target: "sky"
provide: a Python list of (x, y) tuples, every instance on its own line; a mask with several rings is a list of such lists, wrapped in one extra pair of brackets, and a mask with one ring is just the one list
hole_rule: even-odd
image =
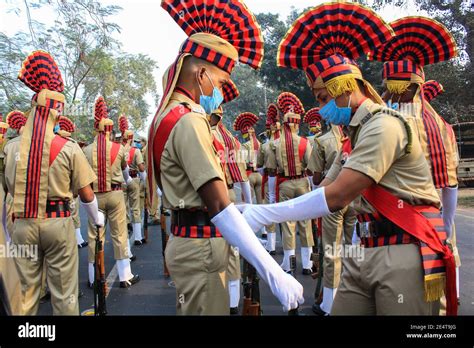
[[(141, 53), (146, 54), (158, 62), (158, 67), (154, 74), (157, 82), (158, 94), (162, 95), (161, 79), (163, 73), (176, 57), (180, 46), (186, 37), (184, 33), (166, 12), (160, 6), (161, 0), (102, 0), (101, 3), (108, 5), (118, 5), (124, 9), (109, 19), (121, 26), (121, 33), (114, 36), (122, 43), (123, 51), (134, 54)], [(279, 14), (281, 20), (285, 20), (293, 8), (299, 10), (325, 2), (322, 0), (244, 0), (246, 4), (253, 13), (270, 12)], [(16, 5), (24, 9), (23, 1), (13, 0), (0, 0), (0, 31), (10, 35), (19, 30), (28, 31), (27, 20), (24, 10), (19, 16), (13, 13), (6, 13), (6, 9)], [(421, 15), (415, 11), (414, 0), (406, 0), (406, 5), (402, 8), (391, 6), (386, 7), (380, 14), (387, 22), (409, 15)], [(44, 11), (32, 10), (32, 18), (47, 23), (50, 15)], [(155, 111), (151, 109), (147, 124), (151, 121), (151, 116)], [(152, 104), (152, 97), (147, 100)]]

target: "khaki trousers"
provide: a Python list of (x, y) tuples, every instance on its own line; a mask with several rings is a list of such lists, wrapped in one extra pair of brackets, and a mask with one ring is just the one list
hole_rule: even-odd
[(125, 187), (124, 194), (126, 204), (127, 216), (127, 224), (131, 219), (131, 223), (142, 223), (141, 219), (140, 200), (140, 179), (134, 178), (130, 184)]
[(176, 286), (176, 307), (178, 315), (229, 315), (229, 297), (227, 286), (226, 272), (229, 256), (229, 246), (223, 238), (183, 238), (173, 236), (168, 243), (165, 252), (165, 256), (170, 275)]
[(419, 247), (413, 243), (404, 245), (393, 245), (371, 248), (363, 248), (363, 257), (344, 257), (343, 262), (343, 270), (341, 283), (337, 291), (332, 308), (331, 315), (439, 315), (439, 301), (425, 302), (424, 297), (424, 284), (422, 262)]
[(353, 232), (356, 219), (356, 212), (349, 206), (334, 213), (322, 218), (322, 241), (324, 253), (324, 262), (323, 266), (324, 272), (323, 281), (324, 287), (331, 288), (337, 288), (339, 285), (342, 268), (341, 256), (342, 248), (341, 250), (342, 245), (351, 245)]
[(71, 202), (70, 207), (71, 212), (71, 216), (73, 220), (74, 228), (77, 229), (81, 227), (79, 212), (79, 208), (80, 204), (79, 197), (77, 197)]
[(262, 190), (262, 177), (260, 173), (256, 172), (251, 172), (248, 178), (251, 189), (251, 191), (256, 199), (257, 204), (262, 204), (263, 200), (262, 199), (261, 188)]
[(54, 315), (79, 315), (78, 298), (78, 254), (75, 233), (72, 218), (34, 219), (16, 219), (14, 223), (14, 232), (12, 238), (13, 243), (19, 246), (38, 248), (36, 257), (17, 257), (15, 260), (22, 287), (21, 293), (22, 301), (21, 315), (35, 315), (38, 310), (42, 280), (44, 269), (44, 261), (47, 266), (47, 281), (51, 294), (51, 301)]
[[(237, 249), (231, 246), (229, 249), (229, 257), (227, 271), (227, 279), (228, 281), (237, 280), (241, 279), (241, 274), (240, 257), (239, 253)], [(232, 188), (228, 190), (229, 195), (229, 199), (234, 203), (236, 202), (236, 197), (235, 192)]]
[[(105, 215), (107, 225), (108, 221), (114, 252), (114, 258), (117, 260), (129, 258), (128, 251), (128, 244), (127, 240), (128, 236), (125, 213), (125, 205), (124, 196), (122, 191), (113, 191), (105, 193), (96, 193), (99, 208)], [(89, 220), (88, 227), (88, 261), (92, 263), (94, 262), (95, 250), (95, 240), (97, 232), (95, 227)], [(105, 234), (105, 227), (100, 228), (100, 238), (104, 246)]]
[[(311, 224), (311, 220), (303, 220), (305, 221), (291, 222), (285, 222), (281, 224), (283, 240), (283, 250), (296, 250), (296, 230), (295, 225), (297, 225), (299, 233), (301, 245), (303, 247), (312, 247), (314, 244), (312, 229)], [(292, 199), (300, 196), (310, 191), (307, 178), (300, 178), (302, 179), (288, 180), (280, 184), (279, 189), (279, 198), (280, 202)], [(312, 207), (308, 207), (309, 210)]]

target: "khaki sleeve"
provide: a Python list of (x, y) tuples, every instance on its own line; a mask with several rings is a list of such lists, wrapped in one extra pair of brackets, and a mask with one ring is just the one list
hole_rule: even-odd
[(311, 141), (308, 140), (307, 143), (304, 155), (303, 162), (303, 168), (308, 168), (309, 161), (312, 153), (312, 148)]
[(141, 165), (139, 164), (144, 164), (144, 158), (140, 150), (138, 148), (135, 152), (134, 157), (135, 157), (134, 159), (136, 166)]
[(277, 148), (274, 143), (272, 143), (268, 146), (267, 153), (267, 157), (265, 163), (265, 167), (268, 169), (272, 170), (276, 170), (277, 168), (277, 163), (276, 154)]
[(322, 173), (324, 172), (325, 166), (325, 148), (323, 144), (322, 144), (315, 138), (313, 149), (310, 156), (308, 164), (308, 169), (313, 172)]
[(330, 168), (325, 176), (328, 179), (334, 182), (337, 177), (342, 169), (342, 151), (338, 151), (338, 152), (335, 159)]
[(402, 121), (392, 116), (383, 115), (379, 115), (365, 125), (361, 130), (358, 136), (358, 139), (350, 156), (344, 165), (344, 168), (349, 168), (360, 172), (370, 177), (377, 183), (380, 181), (396, 160), (405, 154), (405, 148), (407, 144), (407, 136)]
[[(340, 147), (337, 146), (337, 141), (339, 141), (335, 138), (333, 138), (324, 146), (325, 166), (330, 167), (334, 161), (338, 153)], [(325, 169), (329, 169), (324, 167), (323, 172)]]
[(71, 170), (71, 180), (72, 190), (75, 195), (80, 189), (81, 189), (91, 184), (97, 179), (96, 175), (89, 164), (86, 157), (81, 149), (78, 144), (74, 143), (72, 147)]
[(125, 147), (122, 145), (120, 145), (119, 156), (121, 156), (121, 161), (120, 165), (122, 169), (123, 168), (127, 166), (127, 156)]
[(217, 178), (224, 181), (224, 175), (217, 156), (213, 146), (212, 138), (210, 128), (205, 118), (199, 115), (189, 113), (181, 118), (176, 126), (173, 134), (172, 145), (178, 158), (176, 159), (187, 175), (194, 189), (197, 191), (205, 184), (213, 179)]

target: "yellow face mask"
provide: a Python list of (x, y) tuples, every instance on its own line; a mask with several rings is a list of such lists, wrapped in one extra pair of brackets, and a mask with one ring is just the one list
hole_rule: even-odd
[(248, 133), (244, 133), (243, 135), (242, 133), (242, 136), (244, 139), (248, 139), (249, 138), (249, 134)]

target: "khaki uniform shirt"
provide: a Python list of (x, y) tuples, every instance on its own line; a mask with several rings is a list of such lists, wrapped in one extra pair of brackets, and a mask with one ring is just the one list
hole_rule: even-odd
[[(127, 154), (124, 146), (120, 145), (120, 148), (114, 162), (111, 166), (111, 184), (120, 185), (124, 183), (124, 180), (122, 171), (122, 167), (126, 166), (127, 162), (126, 161), (126, 156)], [(84, 152), (88, 162), (92, 165), (93, 161), (93, 150), (95, 147), (93, 143), (84, 148)], [(94, 187), (97, 187), (97, 178), (94, 182)]]
[[(68, 141), (62, 148), (53, 162), (50, 166), (49, 171), (48, 200), (73, 200), (73, 195), (77, 195), (78, 191), (94, 182), (97, 178), (82, 151), (77, 143), (73, 141)], [(16, 159), (19, 153), (21, 136), (13, 139), (6, 144), (4, 149), (5, 155), (5, 174), (6, 185), (9, 193), (14, 197), (14, 192), (16, 169)]]
[[(287, 149), (283, 149), (281, 143), (280, 139), (275, 141), (270, 144), (271, 151), (269, 151), (268, 159), (265, 164), (267, 168), (273, 170), (277, 170), (280, 175), (284, 175), (284, 160), (282, 154)], [(304, 155), (301, 159), (301, 173), (299, 174), (304, 174), (304, 170), (307, 168), (311, 154), (312, 148), (311, 144), (308, 141)], [(295, 163), (297, 158), (299, 158), (299, 144), (302, 138), (293, 132), (293, 141), (295, 154)], [(283, 131), (281, 137), (284, 137)]]
[(342, 139), (343, 137), (338, 127), (333, 125), (330, 130), (330, 131), (317, 138), (314, 139), (314, 144), (310, 159), (308, 165), (308, 169), (312, 172), (316, 172), (325, 174), (329, 169), (334, 161), (342, 145)]
[(216, 178), (225, 182), (224, 176), (215, 148), (214, 150), (210, 126), (206, 118), (206, 114), (202, 107), (189, 98), (174, 91), (167, 106), (158, 119), (158, 123), (175, 107), (182, 103), (186, 103), (192, 111), (181, 117), (172, 130), (165, 145), (161, 160), (161, 178), (164, 208), (175, 209), (204, 208), (204, 204), (197, 192), (204, 184)]
[[(406, 154), (405, 150), (408, 143), (407, 132), (403, 121), (398, 118), (385, 112), (379, 112), (370, 118), (370, 112), (374, 113), (382, 107), (369, 99), (360, 106), (350, 122), (349, 131), (353, 149), (348, 159), (344, 160), (341, 150), (326, 177), (334, 181), (342, 168), (348, 168), (365, 174), (397, 197), (413, 205), (433, 205), (439, 207), (440, 202), (433, 184), (430, 171), (420, 144), (417, 137), (413, 137), (411, 153)], [(371, 213), (375, 210), (360, 196), (351, 203), (357, 213)], [(414, 120), (405, 116), (407, 123), (413, 128)]]
[[(130, 164), (129, 165), (130, 170), (135, 170), (133, 171), (139, 172), (139, 165), (145, 163), (144, 160), (143, 156), (141, 152), (138, 148), (136, 148), (134, 153), (133, 158)], [(126, 154), (126, 159), (127, 163), (128, 163), (130, 152), (131, 154), (131, 147)]]

